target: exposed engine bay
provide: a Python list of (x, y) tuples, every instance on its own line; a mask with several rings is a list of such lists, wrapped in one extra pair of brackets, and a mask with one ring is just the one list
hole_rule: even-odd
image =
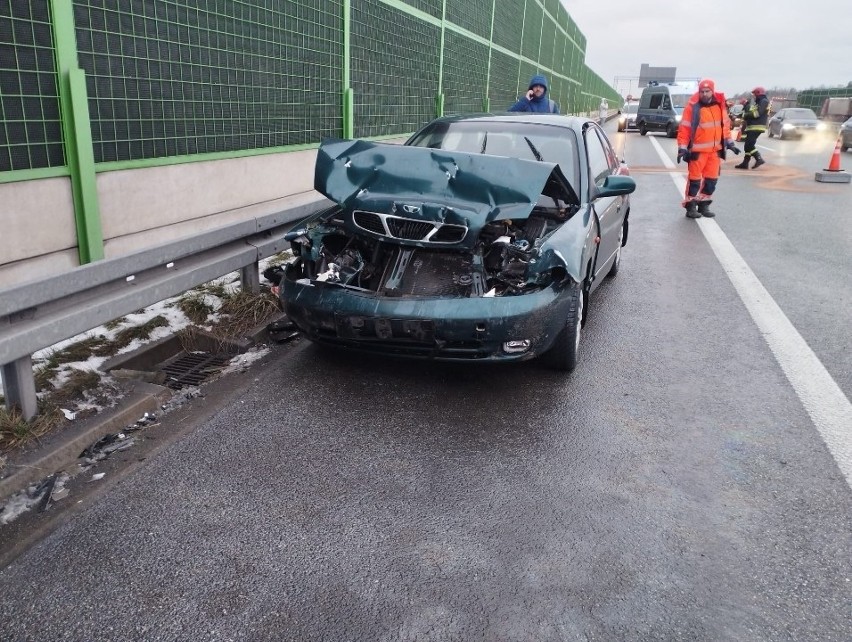
[(441, 297), (460, 298), (506, 296), (535, 292), (567, 276), (565, 260), (548, 240), (580, 210), (580, 199), (556, 163), (364, 141), (325, 141), (318, 151), (315, 173), (315, 188), (338, 205), (312, 216), (302, 227), (287, 234), (295, 256), (285, 271), (285, 279), (303, 285), (346, 288), (375, 294), (380, 297)]
[(286, 268), (286, 279), (306, 283), (321, 283), (371, 292), (387, 297), (479, 297), (516, 295), (538, 290), (565, 276), (564, 267), (551, 250), (542, 251), (544, 242), (579, 209), (556, 198), (542, 196), (527, 218), (518, 220), (500, 219), (487, 222), (481, 227), (475, 243), (453, 243), (450, 239), (470, 232), (458, 225), (427, 224), (420, 220), (358, 211), (350, 212), (338, 207), (285, 237), (291, 242), (294, 258)]

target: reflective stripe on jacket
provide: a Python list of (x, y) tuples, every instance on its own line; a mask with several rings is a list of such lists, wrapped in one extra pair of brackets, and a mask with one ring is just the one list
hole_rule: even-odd
[(765, 132), (767, 128), (768, 117), (769, 99), (765, 94), (757, 97), (743, 110), (744, 131), (754, 131)]
[(725, 97), (719, 93), (714, 93), (714, 101), (707, 106), (699, 102), (699, 93), (695, 93), (691, 98), (684, 110), (678, 130), (677, 141), (679, 146), (695, 152), (713, 152), (721, 150), (727, 143), (731, 142), (730, 133), (730, 121), (725, 108)]

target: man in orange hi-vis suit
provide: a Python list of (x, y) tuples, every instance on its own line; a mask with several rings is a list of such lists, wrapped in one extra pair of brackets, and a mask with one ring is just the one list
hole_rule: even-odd
[(677, 161), (685, 160), (688, 164), (688, 179), (685, 197), (682, 203), (688, 218), (711, 217), (716, 215), (708, 209), (719, 178), (721, 162), (728, 149), (739, 155), (742, 151), (737, 148), (731, 138), (730, 123), (726, 108), (726, 101), (724, 95), (715, 91), (714, 80), (704, 79), (699, 82), (698, 92), (692, 96), (683, 112), (677, 135), (678, 150)]

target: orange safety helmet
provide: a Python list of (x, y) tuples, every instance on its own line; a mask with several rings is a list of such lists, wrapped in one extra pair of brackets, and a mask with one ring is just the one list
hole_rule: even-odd
[(765, 88), (761, 86), (758, 86), (753, 89), (751, 93), (757, 96), (764, 95), (765, 95)]

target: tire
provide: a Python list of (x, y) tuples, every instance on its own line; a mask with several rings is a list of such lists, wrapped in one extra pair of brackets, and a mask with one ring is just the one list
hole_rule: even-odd
[(767, 134), (769, 138), (773, 138), (774, 136), (774, 134), (771, 128), (768, 128), (767, 133)]
[(669, 123), (666, 127), (666, 136), (669, 138), (675, 138), (677, 135), (677, 128), (673, 123)]
[(785, 136), (784, 131), (782, 128), (779, 133), (779, 139), (781, 140), (785, 140)]
[(542, 356), (547, 366), (553, 369), (565, 372), (570, 372), (574, 370), (577, 364), (585, 300), (586, 296), (581, 284), (574, 284), (570, 297), (568, 316), (563, 327), (550, 350)]
[(614, 278), (619, 272), (625, 232), (624, 227), (626, 224), (626, 220), (620, 229), (619, 236), (619, 242), (614, 261), (607, 274), (607, 278)]
[(638, 130), (641, 136), (646, 136), (647, 132), (646, 124), (643, 122), (638, 125)]
[(619, 125), (617, 129), (618, 132), (624, 132), (626, 128), (620, 125)]
[(841, 150), (842, 152), (846, 152), (850, 147), (849, 145), (842, 144), (841, 146)]

